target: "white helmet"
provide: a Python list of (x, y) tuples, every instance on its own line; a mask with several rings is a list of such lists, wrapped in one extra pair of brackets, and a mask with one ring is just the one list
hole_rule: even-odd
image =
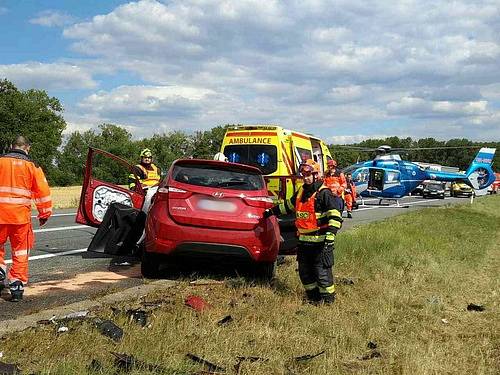
[(222, 152), (218, 152), (214, 157), (213, 160), (222, 161), (223, 161), (227, 162), (228, 160), (228, 159)]

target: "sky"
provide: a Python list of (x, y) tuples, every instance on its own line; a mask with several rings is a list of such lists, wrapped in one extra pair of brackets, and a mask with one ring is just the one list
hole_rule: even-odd
[(94, 128), (103, 123), (123, 125), (137, 138), (177, 130), (192, 132), (226, 124), (277, 124), (286, 128), (313, 134), (330, 143), (354, 143), (367, 139), (393, 136), (419, 138), (433, 137), (438, 139), (465, 138), (478, 141), (500, 141), (500, 0), (487, 1), (461, 0), (454, 1), (418, 0), (382, 1), (360, 0), (231, 0), (144, 0), (131, 2), (114, 0), (0, 0), (0, 79), (6, 78), (22, 89), (42, 89), (62, 102), (68, 133)]

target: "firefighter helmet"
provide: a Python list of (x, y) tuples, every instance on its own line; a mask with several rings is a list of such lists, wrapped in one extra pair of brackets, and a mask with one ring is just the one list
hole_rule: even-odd
[(150, 149), (148, 148), (146, 148), (141, 151), (140, 156), (141, 158), (146, 157), (152, 157), (152, 153)]
[(305, 173), (318, 174), (320, 173), (320, 168), (319, 164), (312, 159), (307, 159), (306, 161), (299, 166), (299, 171), (302, 175), (305, 171)]
[(328, 160), (327, 163), (328, 167), (337, 167), (337, 163), (336, 160), (332, 159)]

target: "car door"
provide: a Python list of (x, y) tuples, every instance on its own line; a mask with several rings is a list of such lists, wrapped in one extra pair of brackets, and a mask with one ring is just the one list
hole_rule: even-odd
[[(95, 148), (89, 147), (84, 173), (84, 177), (80, 199), (76, 219), (77, 223), (83, 224), (95, 227), (99, 227), (107, 210), (111, 204), (116, 202), (136, 209), (141, 210), (145, 199), (145, 194), (139, 181), (139, 178), (135, 175), (133, 166), (123, 159), (105, 151)], [(120, 181), (126, 183), (126, 179), (130, 173), (134, 174), (136, 181), (136, 189), (132, 191), (128, 189), (127, 185), (123, 185), (104, 181), (106, 175), (110, 179), (116, 181), (117, 176), (116, 168), (120, 168), (121, 177)]]

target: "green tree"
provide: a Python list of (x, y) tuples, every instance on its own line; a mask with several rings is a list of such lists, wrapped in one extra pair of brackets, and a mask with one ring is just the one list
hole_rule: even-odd
[(9, 80), (0, 80), (0, 151), (5, 152), (9, 147), (14, 137), (20, 134), (27, 136), (33, 143), (31, 153), (34, 160), (38, 161), (45, 170), (50, 181), (55, 170), (54, 162), (58, 152), (57, 150), (61, 143), (63, 131), (66, 127), (66, 123), (61, 114), (63, 110), (62, 105), (56, 97), (49, 97), (45, 91), (32, 89), (20, 92)]

